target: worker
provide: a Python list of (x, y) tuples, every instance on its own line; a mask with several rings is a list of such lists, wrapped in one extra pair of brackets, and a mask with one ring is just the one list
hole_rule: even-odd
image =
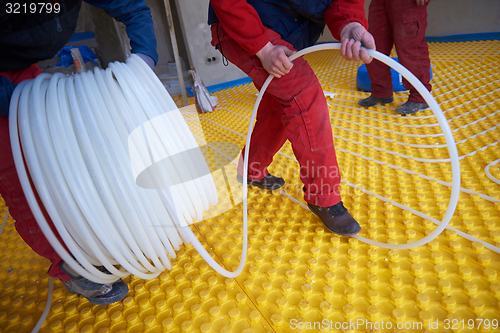
[(349, 236), (360, 232), (361, 227), (344, 206), (338, 188), (341, 180), (333, 142), (328, 108), (321, 85), (308, 63), (302, 57), (290, 62), (287, 58), (298, 50), (313, 45), (323, 32), (326, 23), (334, 37), (342, 42), (341, 55), (347, 60), (362, 60), (368, 64), (372, 59), (365, 48), (375, 49), (374, 39), (368, 31), (363, 0), (276, 0), (272, 1), (258, 0), (211, 0), (209, 8), (209, 22), (212, 33), (212, 45), (218, 49), (222, 55), (248, 75), (259, 91), (270, 73), (274, 77), (264, 95), (257, 113), (257, 119), (253, 130), (248, 160), (248, 174), (243, 176), (243, 162), (246, 157), (242, 153), (238, 167), (238, 179), (240, 183), (246, 176), (250, 185), (268, 189), (277, 189), (284, 185), (284, 179), (269, 174), (267, 169), (278, 151), (288, 138), (300, 166), (300, 177), (304, 185), (304, 197), (311, 211), (318, 216), (329, 230), (340, 235)]
[[(53, 58), (62, 47), (67, 43), (74, 32), (83, 0), (63, 0), (50, 2), (30, 3), (26, 6), (13, 3), (3, 3), (0, 12), (0, 165), (0, 193), (14, 220), (16, 229), (25, 242), (37, 253), (51, 261), (49, 276), (59, 279), (71, 293), (80, 294), (95, 304), (110, 304), (121, 300), (128, 294), (128, 287), (121, 279), (109, 284), (99, 284), (79, 276), (54, 250), (41, 231), (31, 211), (23, 192), (15, 167), (9, 136), (8, 118), (10, 97), (17, 84), (24, 80), (34, 78), (43, 72), (37, 65), (37, 61)], [(153, 69), (158, 57), (151, 13), (144, 0), (92, 0), (86, 0), (90, 4), (103, 9), (112, 17), (122, 22), (127, 26), (126, 30), (131, 42), (132, 53), (136, 53)], [(56, 230), (45, 212), (46, 217), (55, 233)], [(102, 266), (98, 268), (107, 272)], [(33, 6), (37, 7), (33, 12)]]
[[(430, 92), (431, 90), (430, 77), (430, 62), (428, 46), (425, 37), (427, 22), (427, 6), (430, 0), (372, 0), (369, 7), (369, 32), (374, 36), (378, 51), (389, 56), (395, 44), (399, 62), (417, 77)], [(372, 92), (370, 96), (357, 102), (360, 106), (369, 107), (379, 104), (393, 103), (393, 89), (391, 71), (389, 67), (376, 59), (366, 67), (370, 78)], [(418, 92), (407, 80), (403, 78), (403, 86), (410, 91), (409, 97), (405, 103), (396, 108), (396, 112), (403, 115), (409, 115), (428, 108), (427, 104), (423, 98)]]

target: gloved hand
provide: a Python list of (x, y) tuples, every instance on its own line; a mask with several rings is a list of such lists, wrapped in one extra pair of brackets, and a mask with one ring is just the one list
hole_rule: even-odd
[(149, 56), (141, 53), (135, 53), (152, 69), (153, 69), (155, 65), (155, 61)]

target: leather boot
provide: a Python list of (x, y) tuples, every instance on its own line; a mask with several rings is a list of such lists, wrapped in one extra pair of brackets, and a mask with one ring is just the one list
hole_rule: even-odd
[(327, 207), (320, 207), (307, 203), (311, 211), (320, 218), (327, 228), (333, 232), (339, 235), (346, 236), (350, 236), (359, 233), (361, 230), (361, 228), (357, 221), (354, 219), (343, 205), (342, 201), (337, 204), (333, 206)]

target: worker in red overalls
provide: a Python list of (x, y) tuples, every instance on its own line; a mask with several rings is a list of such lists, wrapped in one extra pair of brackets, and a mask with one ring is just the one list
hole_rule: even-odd
[(363, 0), (211, 0), (208, 22), (212, 30), (212, 44), (230, 61), (246, 73), (259, 90), (270, 73), (274, 78), (264, 95), (257, 114), (257, 119), (253, 132), (248, 159), (249, 173), (243, 176), (242, 157), (238, 167), (238, 179), (240, 183), (246, 176), (250, 185), (268, 189), (275, 189), (284, 185), (284, 179), (269, 174), (267, 168), (282, 145), (289, 140), (300, 166), (300, 176), (304, 186), (304, 198), (312, 212), (318, 216), (329, 230), (340, 235), (349, 236), (360, 232), (361, 227), (343, 205), (339, 191), (340, 175), (333, 143), (329, 111), (322, 88), (312, 69), (302, 57), (291, 63), (288, 59), (295, 51), (313, 45), (323, 32), (326, 23), (335, 38), (342, 42), (341, 54), (347, 59), (363, 60), (368, 63), (371, 59), (366, 50), (360, 47), (375, 48), (373, 37), (366, 29), (367, 25)]
[[(430, 61), (428, 47), (425, 38), (425, 33), (427, 25), (427, 7), (429, 0), (372, 0), (369, 9), (369, 31), (374, 36), (378, 51), (389, 56), (395, 44), (399, 62), (417, 77), (429, 91), (431, 91), (430, 78)], [(391, 71), (389, 67), (376, 59), (366, 67), (370, 78), (372, 91), (371, 96), (358, 102), (359, 106), (370, 107), (379, 104), (385, 104), (393, 102), (393, 91)], [(403, 86), (410, 91), (409, 99), (402, 105), (396, 108), (396, 112), (403, 115), (412, 114), (429, 107), (415, 88), (409, 84), (407, 80), (403, 78)]]
[[(63, 1), (53, 1), (50, 12), (44, 3), (34, 4), (41, 7), (33, 13), (22, 6), (16, 9), (15, 4), (9, 3), (0, 9), (0, 185), (0, 193), (7, 206), (10, 214), (16, 221), (15, 227), (21, 237), (35, 252), (51, 261), (49, 276), (59, 279), (70, 292), (82, 295), (94, 304), (110, 304), (121, 300), (128, 294), (128, 286), (120, 279), (113, 283), (101, 284), (90, 281), (79, 275), (66, 264), (52, 247), (40, 229), (31, 211), (22, 189), (15, 167), (9, 135), (9, 106), (11, 96), (17, 84), (24, 80), (32, 79), (43, 72), (37, 65), (38, 61), (52, 58), (68, 42), (75, 30), (82, 0), (67, 0)], [(132, 53), (136, 53), (142, 59), (152, 68), (158, 60), (152, 17), (149, 9), (143, 0), (85, 0), (90, 4), (103, 9), (111, 16), (119, 20), (127, 26), (127, 33), (131, 41)], [(56, 235), (59, 236), (46, 212), (46, 219)]]

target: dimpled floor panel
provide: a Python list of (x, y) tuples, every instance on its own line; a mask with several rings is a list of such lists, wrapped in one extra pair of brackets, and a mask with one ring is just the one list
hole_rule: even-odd
[[(500, 332), (500, 162), (500, 41), (478, 41), (449, 43), (429, 43), (433, 74), (432, 93), (445, 115), (457, 146), (460, 161), (461, 187), (457, 207), (447, 229), (427, 244), (407, 250), (391, 250), (365, 244), (361, 237), (391, 244), (403, 244), (416, 241), (430, 234), (444, 217), (450, 201), (452, 178), (447, 146), (441, 128), (430, 109), (402, 118), (394, 109), (406, 101), (407, 92), (396, 93), (393, 103), (366, 109), (358, 106), (357, 101), (370, 95), (356, 88), (356, 71), (361, 63), (342, 60), (338, 51), (323, 51), (305, 56), (317, 75), (327, 96), (332, 130), (342, 181), (340, 189), (345, 205), (363, 227), (358, 239), (333, 235), (306, 207), (299, 176), (300, 168), (288, 141), (275, 157), (268, 171), (287, 180), (279, 192), (248, 188), (248, 258), (243, 274), (228, 280), (210, 268), (191, 245), (181, 247), (171, 269), (151, 281), (128, 276), (129, 293), (123, 301), (107, 306), (98, 306), (68, 292), (59, 280), (54, 280), (54, 294), (49, 313), (39, 332), (164, 332), (221, 333), (322, 332)], [(196, 138), (209, 165), (218, 191), (219, 203), (204, 214), (204, 220), (190, 227), (214, 259), (229, 270), (235, 270), (241, 258), (243, 224), (242, 187), (235, 179), (239, 150), (243, 147), (257, 91), (251, 83), (216, 92), (220, 104), (213, 113), (199, 114), (193, 104), (180, 110)], [(48, 261), (36, 255), (17, 235), (12, 217), (8, 217), (0, 241), (0, 332), (31, 332), (45, 308), (49, 288)], [(175, 102), (181, 107), (182, 100), (176, 96)], [(1, 217), (7, 210), (2, 202)]]

